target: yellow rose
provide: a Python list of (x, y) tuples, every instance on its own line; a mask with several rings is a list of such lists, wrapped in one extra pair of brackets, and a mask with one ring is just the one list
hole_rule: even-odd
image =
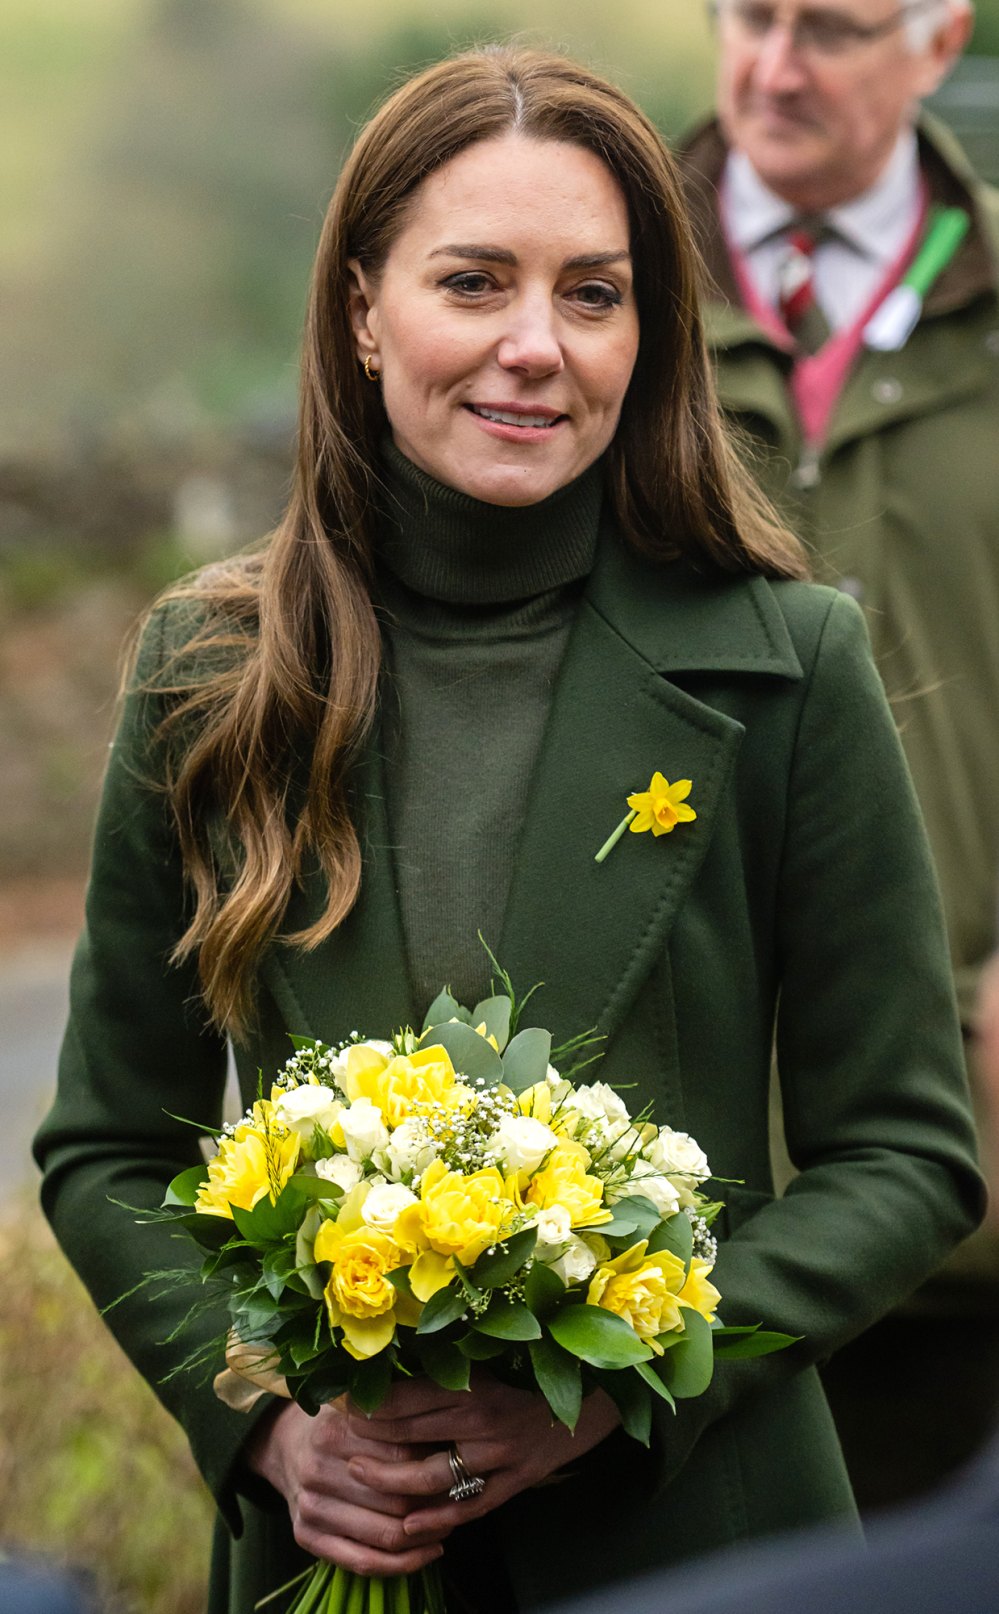
[(406, 1263), (406, 1254), (388, 1233), (366, 1225), (358, 1214), (364, 1196), (355, 1189), (346, 1199), (337, 1221), (325, 1220), (316, 1235), (314, 1250), (316, 1262), (329, 1262), (332, 1268), (323, 1293), (331, 1325), (342, 1329), (345, 1349), (358, 1360), (377, 1354), (391, 1342), (397, 1321), (415, 1327), (421, 1308), (393, 1287), (387, 1274)]
[(658, 1343), (656, 1335), (683, 1328), (680, 1294), (684, 1281), (684, 1263), (669, 1250), (647, 1255), (647, 1241), (641, 1241), (619, 1256), (598, 1268), (589, 1285), (587, 1302), (604, 1308), (624, 1318), (639, 1336), (658, 1354), (663, 1354), (663, 1347)]
[(232, 1217), (232, 1205), (249, 1211), (268, 1193), (274, 1202), (294, 1172), (298, 1162), (301, 1146), (299, 1134), (276, 1120), (273, 1104), (265, 1099), (254, 1104), (250, 1117), (239, 1122), (232, 1135), (222, 1135), (217, 1153), (208, 1164), (208, 1182), (199, 1188), (194, 1207), (198, 1212)]
[(470, 1091), (457, 1081), (449, 1055), (441, 1045), (434, 1045), (407, 1055), (386, 1056), (364, 1044), (347, 1049), (345, 1072), (341, 1084), (349, 1100), (366, 1097), (379, 1108), (389, 1129), (394, 1129), (411, 1116), (415, 1108), (437, 1102), (451, 1107), (466, 1104)]
[(599, 1178), (588, 1174), (586, 1168), (591, 1163), (588, 1151), (578, 1142), (566, 1139), (552, 1150), (542, 1170), (533, 1176), (525, 1197), (541, 1209), (562, 1206), (569, 1211), (572, 1227), (597, 1225), (612, 1219), (612, 1212), (603, 1206), (603, 1185)]
[(715, 1319), (715, 1309), (721, 1300), (721, 1294), (713, 1284), (708, 1281), (708, 1275), (713, 1269), (712, 1265), (700, 1258), (693, 1257), (686, 1282), (677, 1297), (681, 1305), (690, 1307), (698, 1312), (711, 1324)]

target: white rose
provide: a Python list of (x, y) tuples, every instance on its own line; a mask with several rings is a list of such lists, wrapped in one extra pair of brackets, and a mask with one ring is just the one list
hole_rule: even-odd
[(579, 1235), (572, 1235), (564, 1252), (558, 1259), (550, 1263), (551, 1269), (557, 1273), (566, 1285), (583, 1282), (590, 1277), (596, 1266), (596, 1255)]
[(398, 1179), (407, 1174), (420, 1175), (436, 1156), (436, 1151), (429, 1139), (425, 1123), (421, 1120), (417, 1119), (403, 1122), (393, 1130), (384, 1148), (379, 1151), (378, 1162), (393, 1178)]
[(679, 1211), (681, 1200), (677, 1189), (668, 1177), (647, 1161), (638, 1161), (635, 1166), (629, 1186), (629, 1192), (645, 1197), (653, 1204), (663, 1219), (667, 1218)]
[(353, 1160), (361, 1162), (371, 1157), (373, 1150), (384, 1148), (389, 1140), (389, 1133), (383, 1119), (381, 1109), (366, 1097), (359, 1097), (347, 1108), (341, 1111), (338, 1119), (345, 1139), (348, 1154)]
[(488, 1147), (505, 1166), (507, 1170), (530, 1173), (536, 1170), (544, 1158), (556, 1146), (557, 1138), (549, 1127), (532, 1117), (506, 1114), (501, 1119), (497, 1128), (488, 1141)]
[(663, 1127), (644, 1151), (647, 1159), (660, 1171), (671, 1177), (678, 1177), (697, 1183), (707, 1180), (711, 1174), (706, 1156), (696, 1141), (686, 1133)]
[(536, 1256), (543, 1261), (547, 1261), (550, 1254), (555, 1250), (560, 1250), (572, 1237), (571, 1217), (567, 1207), (556, 1205), (539, 1211), (534, 1224), (537, 1230)]
[(329, 1132), (343, 1108), (342, 1099), (328, 1086), (306, 1083), (300, 1086), (281, 1092), (275, 1101), (275, 1114), (286, 1125), (297, 1132), (307, 1144), (311, 1140), (315, 1127), (319, 1126)]
[(597, 1082), (592, 1084), (581, 1086), (576, 1090), (573, 1105), (586, 1119), (595, 1120), (603, 1119), (615, 1126), (629, 1123), (631, 1119), (629, 1112), (618, 1094), (607, 1083)]
[(398, 1216), (407, 1206), (416, 1202), (416, 1195), (400, 1183), (383, 1183), (373, 1187), (364, 1200), (361, 1213), (365, 1224), (390, 1234)]
[(335, 1184), (345, 1192), (349, 1192), (362, 1179), (363, 1173), (361, 1165), (344, 1154), (335, 1155), (315, 1161), (315, 1169), (318, 1176)]

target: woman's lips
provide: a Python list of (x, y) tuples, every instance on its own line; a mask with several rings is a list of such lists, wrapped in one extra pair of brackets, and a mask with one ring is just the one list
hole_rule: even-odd
[(546, 407), (538, 406), (528, 409), (509, 404), (470, 404), (465, 406), (481, 427), (491, 434), (508, 440), (525, 441), (536, 441), (550, 435), (557, 426), (568, 419), (567, 415)]

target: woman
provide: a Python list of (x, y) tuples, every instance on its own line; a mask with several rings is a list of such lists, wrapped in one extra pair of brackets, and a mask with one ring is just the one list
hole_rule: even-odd
[[(176, 1116), (218, 1113), (229, 1034), (246, 1096), (286, 1057), (288, 1031), (328, 1038), (414, 1021), (443, 980), (471, 1000), (489, 984), (479, 929), (521, 987), (546, 981), (538, 1015), (560, 1038), (593, 1024), (606, 1037), (604, 1070), (697, 1137), (726, 1179), (727, 1221), (717, 1269), (728, 1322), (759, 1320), (802, 1338), (792, 1352), (719, 1370), (709, 1395), (663, 1417), (648, 1455), (626, 1438), (598, 1393), (570, 1439), (537, 1399), (481, 1376), (470, 1395), (409, 1383), (370, 1422), (338, 1406), (312, 1421), (287, 1404), (240, 1417), (185, 1374), (162, 1381), (191, 1343), (167, 1343), (175, 1304), (136, 1296), (109, 1315), (129, 1353), (184, 1424), (231, 1533), (217, 1538), (212, 1609), (245, 1610), (293, 1573), (300, 1547), (369, 1574), (411, 1570), (440, 1554), (462, 1607), (511, 1610), (756, 1532), (850, 1510), (850, 1497), (813, 1364), (911, 1287), (971, 1225), (981, 1205), (936, 899), (917, 814), (855, 607), (802, 581), (806, 564), (739, 472), (719, 422), (701, 340), (692, 252), (673, 166), (650, 123), (617, 90), (570, 62), (505, 48), (457, 57), (404, 85), (363, 132), (338, 184), (319, 247), (307, 325), (296, 486), (285, 521), (263, 550), (194, 580), (152, 614), (109, 771), (56, 1104), (38, 1139), (46, 1206), (64, 1244), (102, 1303), (175, 1253), (107, 1202), (157, 1203), (170, 1176), (199, 1157)], [(598, 866), (594, 853), (653, 770), (690, 778), (697, 819), (669, 837), (629, 836)], [(767, 1089), (775, 1024), (790, 1150), (802, 1172), (783, 1201), (773, 1200), (767, 1145)], [(486, 1485), (474, 1500), (450, 1500), (449, 1443)]]

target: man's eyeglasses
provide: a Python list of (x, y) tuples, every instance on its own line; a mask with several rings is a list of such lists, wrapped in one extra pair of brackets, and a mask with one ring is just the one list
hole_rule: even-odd
[[(821, 56), (835, 56), (845, 54), (857, 47), (884, 37), (901, 28), (909, 17), (927, 9), (940, 9), (941, 0), (911, 0), (879, 23), (865, 24), (848, 14), (832, 8), (814, 8), (799, 13), (789, 24), (793, 49)], [(713, 14), (729, 20), (747, 39), (762, 40), (781, 22), (780, 7), (755, 0), (714, 0), (710, 7)]]

